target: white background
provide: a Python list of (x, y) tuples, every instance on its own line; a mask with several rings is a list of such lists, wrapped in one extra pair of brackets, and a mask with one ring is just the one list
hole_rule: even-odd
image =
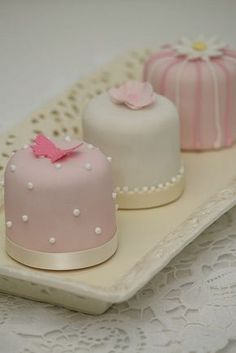
[[(182, 252), (142, 290), (128, 302), (113, 306), (108, 313), (95, 318), (48, 305), (0, 294), (0, 353), (133, 353), (235, 353), (236, 349), (236, 209), (235, 207)], [(183, 36), (193, 37), (202, 33), (208, 36), (217, 35), (236, 48), (236, 0), (105, 0), (14, 0), (0, 0), (0, 131), (5, 130), (63, 91), (75, 81), (129, 48), (150, 47), (157, 47), (161, 44), (174, 41)]]

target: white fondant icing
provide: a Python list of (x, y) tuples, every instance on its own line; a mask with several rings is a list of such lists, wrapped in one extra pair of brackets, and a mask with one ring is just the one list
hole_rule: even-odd
[(127, 109), (124, 105), (115, 104), (111, 100), (107, 92), (93, 98), (89, 103), (84, 113), (83, 120), (83, 127), (84, 137), (86, 141), (99, 147), (107, 156), (113, 156), (112, 165), (115, 185), (120, 187), (124, 185), (123, 191), (132, 190), (136, 187), (141, 188), (144, 186), (150, 187), (154, 185), (156, 180), (163, 184), (177, 174), (181, 165), (180, 154), (179, 129), (179, 120), (177, 111), (174, 105), (171, 101), (164, 97), (157, 95), (154, 103), (148, 107), (138, 110)]
[(16, 169), (16, 165), (12, 164), (11, 163), (10, 168), (11, 172), (14, 172)]
[(103, 232), (102, 231), (100, 227), (96, 227), (95, 229), (95, 233), (98, 235), (99, 235)]
[(73, 210), (73, 215), (76, 216), (76, 217), (80, 215), (80, 210), (76, 208), (76, 209)]
[(30, 190), (32, 190), (34, 186), (32, 182), (28, 182), (27, 184), (27, 188)]
[(30, 218), (26, 215), (23, 215), (22, 218), (23, 222), (27, 222), (29, 219)]
[(11, 228), (13, 224), (12, 221), (7, 221), (6, 224), (7, 228)]

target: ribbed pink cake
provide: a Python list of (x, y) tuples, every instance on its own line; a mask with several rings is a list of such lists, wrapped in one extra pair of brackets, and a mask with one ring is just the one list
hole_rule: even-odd
[(165, 96), (172, 100), (177, 106), (180, 115), (181, 133), (181, 145), (183, 150), (200, 150), (217, 149), (230, 146), (236, 141), (236, 52), (215, 38), (208, 40), (200, 36), (195, 42), (185, 38), (181, 40), (175, 45), (168, 45), (151, 56), (144, 66), (143, 79), (151, 83), (156, 92)]
[[(114, 253), (117, 247), (115, 204), (110, 162), (99, 149), (86, 143), (84, 143), (67, 155), (53, 162), (47, 157), (37, 157), (30, 146), (26, 146), (18, 151), (10, 158), (5, 171), (5, 207), (6, 229), (6, 249), (8, 254), (20, 262), (33, 267), (58, 270), (64, 270), (91, 266), (104, 261)], [(58, 145), (62, 151), (78, 145), (78, 141), (67, 140), (58, 142), (55, 152), (58, 152)]]

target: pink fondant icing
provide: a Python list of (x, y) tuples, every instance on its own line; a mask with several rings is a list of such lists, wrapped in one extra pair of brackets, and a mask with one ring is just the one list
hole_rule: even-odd
[[(163, 49), (151, 56), (144, 65), (143, 76), (143, 80), (151, 83), (156, 92), (169, 98), (176, 104), (180, 114), (181, 132), (181, 145), (183, 150), (205, 150), (232, 146), (236, 139), (236, 51), (229, 49), (223, 49), (223, 55), (218, 57), (192, 60), (187, 60), (185, 55), (176, 57), (176, 50), (171, 50)], [(187, 61), (185, 65), (183, 67), (183, 61)]]
[[(110, 163), (100, 150), (83, 142), (82, 147), (60, 160), (60, 164), (51, 162), (49, 158), (37, 158), (30, 147), (17, 151), (10, 159), (5, 171), (5, 210), (6, 222), (12, 222), (12, 226), (6, 229), (6, 235), (13, 242), (27, 249), (44, 252), (74, 252), (94, 248), (102, 245), (111, 239), (116, 234), (115, 203), (112, 197), (113, 186)], [(78, 141), (66, 142), (59, 142), (60, 148), (64, 149), (71, 148), (76, 145)], [(96, 234), (96, 227), (101, 229), (100, 234)], [(49, 238), (55, 238), (54, 244), (50, 243)], [(23, 221), (22, 215), (28, 216)]]

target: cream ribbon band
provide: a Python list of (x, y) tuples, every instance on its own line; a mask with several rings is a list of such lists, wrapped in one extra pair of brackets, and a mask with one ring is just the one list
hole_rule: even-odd
[(19, 262), (31, 267), (50, 270), (66, 270), (79, 269), (96, 265), (106, 260), (114, 254), (117, 248), (118, 244), (118, 237), (116, 233), (111, 240), (107, 242), (101, 246), (94, 248), (86, 250), (76, 252), (62, 253), (53, 253), (41, 252), (30, 250), (20, 246), (13, 242), (8, 238), (6, 238), (6, 251), (9, 256), (13, 258)]

